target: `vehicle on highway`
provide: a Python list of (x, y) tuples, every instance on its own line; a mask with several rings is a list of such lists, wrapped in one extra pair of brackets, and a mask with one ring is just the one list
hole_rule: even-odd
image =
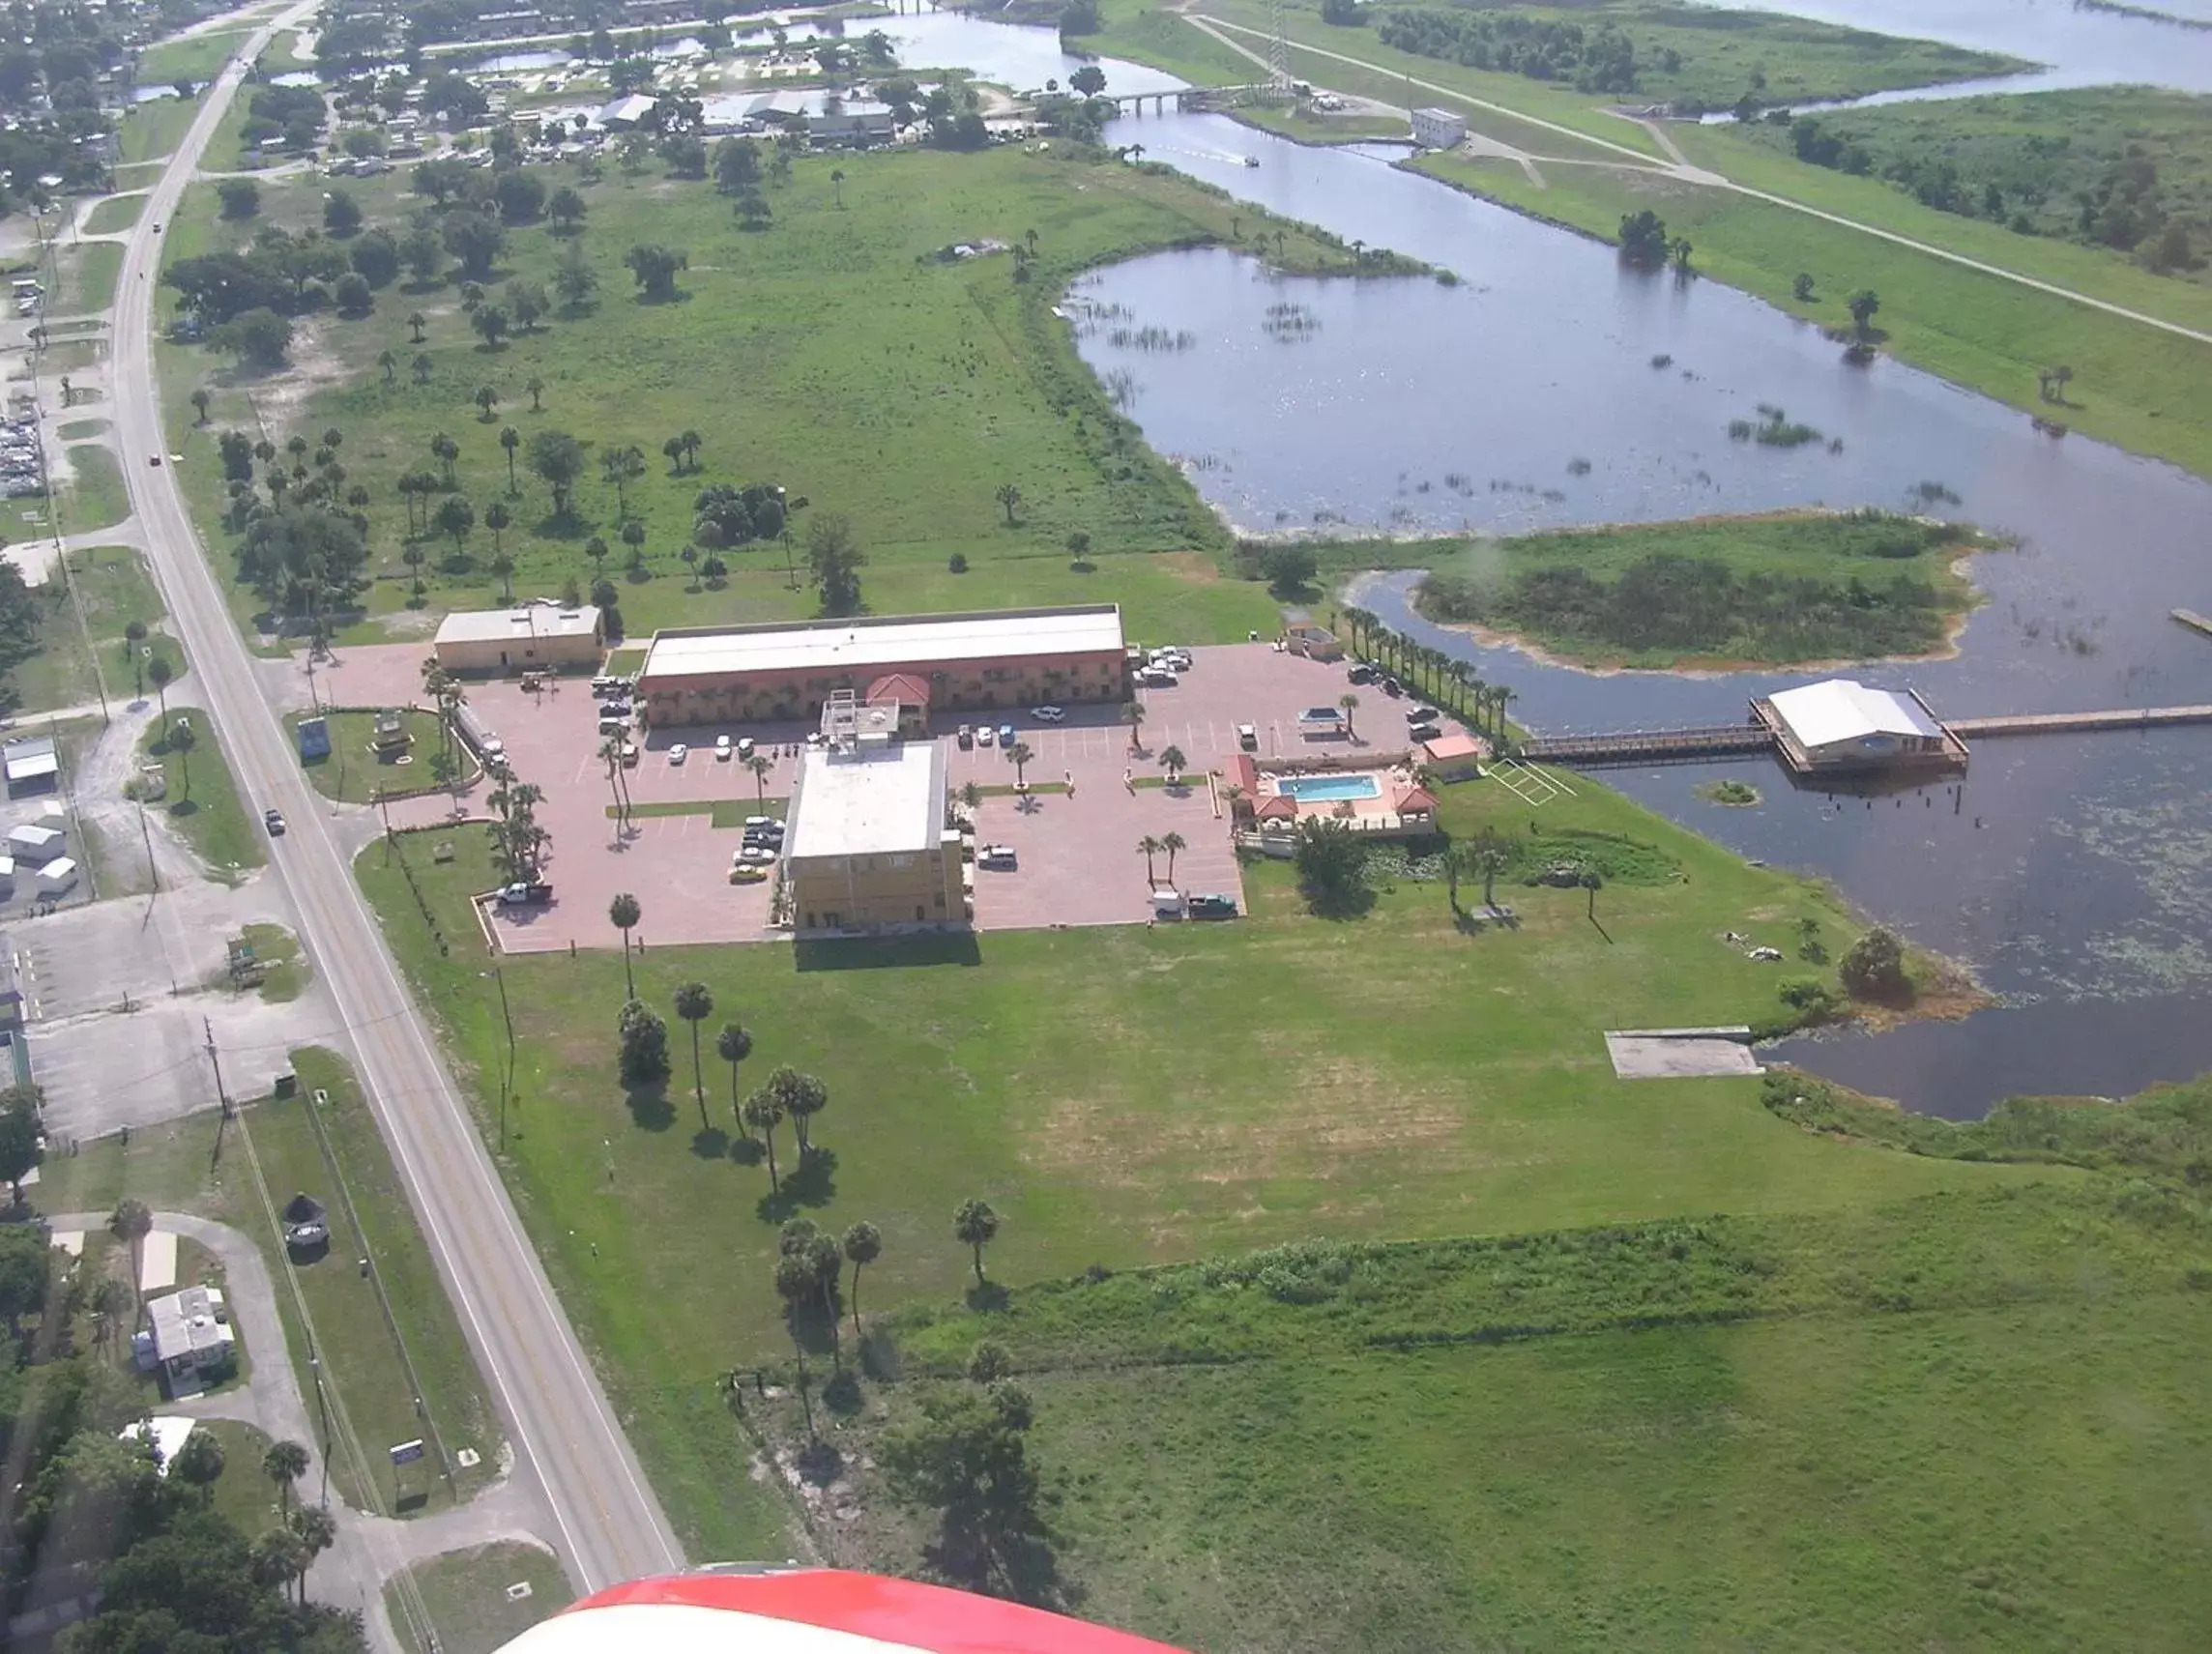
[(152, 468), (160, 468), (162, 464), (162, 457), (159, 454), (149, 455), (148, 463)]
[(1031, 709), (1031, 716), (1041, 722), (1056, 724), (1062, 722), (1066, 715), (1063, 709), (1056, 705), (1045, 705)]
[(675, 742), (668, 749), (668, 762), (673, 766), (680, 766), (685, 763), (689, 750), (686, 743)]
[(728, 762), (733, 758), (734, 744), (731, 737), (726, 734), (717, 736), (714, 746), (714, 758), (720, 762)]
[(265, 810), (263, 818), (265, 827), (270, 836), (283, 836), (286, 830), (285, 819), (280, 810), (273, 807)]
[(547, 882), (515, 882), (503, 886), (496, 894), (496, 901), (504, 907), (541, 905), (552, 900), (553, 886)]
[(975, 860), (977, 867), (995, 870), (1015, 870), (1018, 864), (1016, 852), (1012, 847), (1004, 845), (985, 845), (977, 851)]
[(1186, 911), (1191, 919), (1212, 919), (1236, 917), (1238, 910), (1235, 899), (1227, 894), (1212, 893), (1194, 895), (1187, 898)]

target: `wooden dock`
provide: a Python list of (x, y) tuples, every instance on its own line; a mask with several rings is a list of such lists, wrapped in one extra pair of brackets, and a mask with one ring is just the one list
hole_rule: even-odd
[(2188, 706), (1946, 719), (1946, 727), (1960, 736), (1980, 738), (2155, 728), (2212, 723), (2212, 705)]
[(1743, 724), (1580, 736), (1535, 737), (1524, 743), (1521, 756), (1530, 762), (1582, 766), (1683, 762), (1718, 757), (1762, 753), (1772, 749), (1772, 736), (1761, 725)]
[(2208, 637), (2212, 637), (2212, 620), (2188, 608), (2176, 608), (2170, 611), (2170, 618)]

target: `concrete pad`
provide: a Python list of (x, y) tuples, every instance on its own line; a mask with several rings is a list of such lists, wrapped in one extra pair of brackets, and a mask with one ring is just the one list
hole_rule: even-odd
[(1678, 1035), (1662, 1032), (1607, 1032), (1604, 1037), (1617, 1077), (1624, 1079), (1654, 1079), (1758, 1075), (1762, 1071), (1748, 1044), (1740, 1039), (1702, 1032), (1688, 1032)]
[(57, 1231), (50, 1233), (50, 1244), (73, 1258), (82, 1258), (86, 1233), (79, 1231)]
[(140, 1292), (162, 1291), (175, 1287), (177, 1278), (177, 1235), (171, 1232), (153, 1230), (143, 1238), (140, 1282)]

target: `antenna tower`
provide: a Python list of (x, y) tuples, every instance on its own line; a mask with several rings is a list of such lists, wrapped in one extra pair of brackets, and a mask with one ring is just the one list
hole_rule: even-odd
[(1288, 68), (1288, 53), (1281, 0), (1270, 0), (1269, 15), (1271, 33), (1268, 44), (1268, 68), (1271, 84), (1278, 93), (1287, 91), (1291, 84), (1291, 76)]

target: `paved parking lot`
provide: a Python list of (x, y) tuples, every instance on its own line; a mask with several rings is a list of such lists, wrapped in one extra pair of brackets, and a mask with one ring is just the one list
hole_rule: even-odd
[[(976, 928), (983, 930), (1146, 921), (1150, 915), (1141, 838), (1181, 835), (1173, 880), (1184, 891), (1242, 894), (1225, 811), (1217, 818), (1206, 775), (1237, 748), (1237, 725), (1254, 723), (1263, 756), (1348, 749), (1346, 740), (1302, 741), (1296, 714), (1310, 705), (1333, 705), (1346, 688), (1345, 670), (1276, 652), (1263, 644), (1194, 650), (1194, 666), (1176, 688), (1143, 690), (1142, 752), (1131, 752), (1129, 726), (1108, 708), (1073, 708), (1062, 725), (1001, 713), (1034, 755), (1027, 769), (1032, 787), (1073, 781), (1074, 793), (985, 797), (978, 809), (978, 841), (1008, 844), (1018, 853), (1015, 872), (975, 872)], [(754, 809), (763, 791), (777, 814), (793, 767), (785, 749), (803, 740), (811, 725), (761, 725), (653, 730), (627, 786), (640, 814), (626, 835), (617, 837), (593, 702), (581, 681), (568, 680), (556, 690), (525, 695), (512, 680), (470, 683), (469, 703), (503, 740), (519, 776), (545, 789), (538, 818), (554, 835), (546, 869), (557, 898), (544, 909), (497, 915), (502, 944), (518, 951), (620, 945), (605, 914), (613, 895), (626, 889), (640, 899), (645, 945), (767, 940), (769, 886), (727, 884), (737, 827), (715, 827), (710, 806), (727, 800), (726, 821)], [(322, 677), (325, 694), (347, 705), (371, 706), (419, 699), (422, 647), (398, 645), (349, 649)], [(1010, 786), (1015, 775), (1000, 745), (957, 748), (952, 733), (964, 714), (940, 715), (951, 785)], [(713, 740), (718, 734), (750, 735), (775, 765), (762, 788), (740, 763), (715, 760)], [(427, 826), (450, 817), (446, 799), (429, 798), (392, 807), (394, 826)], [(1188, 759), (1189, 784), (1179, 789), (1127, 783), (1162, 775), (1158, 755), (1173, 744)], [(1402, 712), (1376, 693), (1373, 717), (1395, 724), (1377, 744), (1402, 743)], [(690, 748), (684, 765), (668, 761), (676, 742)], [(654, 815), (653, 809), (686, 804), (696, 812)]]

